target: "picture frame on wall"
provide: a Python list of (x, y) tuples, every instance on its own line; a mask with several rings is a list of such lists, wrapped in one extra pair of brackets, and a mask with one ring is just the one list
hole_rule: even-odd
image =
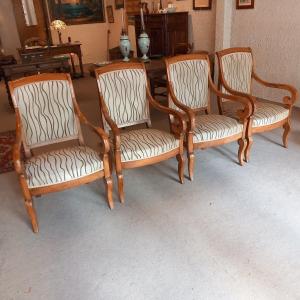
[(107, 19), (108, 23), (114, 23), (114, 20), (113, 9), (112, 5), (107, 5), (109, 6), (106, 6)]
[(193, 9), (196, 10), (210, 10), (212, 7), (212, 0), (193, 0)]
[(115, 0), (115, 9), (121, 9), (125, 7), (124, 0)]
[(253, 9), (254, 7), (254, 1), (256, 0), (236, 0), (236, 9)]
[(79, 3), (79, 4), (73, 0), (63, 0), (65, 1), (57, 0), (46, 0), (47, 13), (49, 16), (49, 21), (58, 20), (62, 20), (68, 25), (74, 25), (92, 23), (101, 23), (105, 22), (104, 0), (86, 0)]

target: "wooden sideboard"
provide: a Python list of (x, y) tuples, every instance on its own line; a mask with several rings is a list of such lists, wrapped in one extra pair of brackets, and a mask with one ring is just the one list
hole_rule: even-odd
[[(188, 12), (178, 12), (176, 13), (154, 14), (148, 14), (144, 15), (145, 28), (150, 38), (150, 42), (149, 57), (172, 56), (176, 54), (184, 54), (188, 52)], [(141, 20), (139, 15), (136, 15), (135, 18), (136, 40), (138, 40), (138, 37), (141, 32)], [(141, 54), (138, 49), (138, 56), (141, 56)]]

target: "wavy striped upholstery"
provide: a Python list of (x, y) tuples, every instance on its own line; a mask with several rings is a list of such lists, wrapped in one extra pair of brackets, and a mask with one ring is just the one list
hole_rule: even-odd
[(221, 139), (235, 135), (241, 133), (243, 130), (243, 125), (236, 120), (232, 118), (226, 116), (220, 115), (198, 115), (196, 118), (194, 134), (193, 141), (195, 143), (213, 141)]
[[(250, 93), (251, 89), (251, 80), (253, 63), (252, 56), (250, 52), (238, 52), (234, 53), (228, 54), (221, 57), (221, 62), (223, 69), (223, 74), (225, 81), (230, 88), (237, 91), (245, 93)], [(228, 93), (223, 86), (222, 90), (224, 93)]]
[(98, 154), (93, 150), (87, 147), (81, 146), (76, 146), (53, 151), (38, 155), (26, 160), (24, 166), (27, 177), (27, 181), (29, 188), (45, 187), (46, 186), (66, 182), (83, 177), (90, 174), (94, 173), (103, 169), (103, 163)]
[[(208, 106), (208, 76), (209, 68), (207, 60), (194, 60), (189, 60), (177, 62), (170, 65), (169, 70), (170, 80), (172, 84), (175, 96), (180, 102), (191, 108), (200, 108)], [(180, 110), (171, 100), (169, 106), (175, 109)]]
[[(253, 116), (253, 122), (252, 127), (259, 127), (273, 124), (282, 120), (286, 119), (289, 115), (289, 110), (280, 105), (275, 104), (273, 103), (257, 101), (256, 104), (256, 111)], [(242, 109), (242, 107), (238, 105), (234, 105), (230, 106), (226, 105), (225, 110), (223, 110), (223, 113), (227, 116), (238, 119), (236, 112), (238, 109)]]
[(133, 161), (151, 158), (168, 152), (173, 150), (179, 147), (179, 140), (175, 138), (172, 134), (160, 130), (154, 129), (139, 129), (123, 132), (121, 132), (121, 161), (124, 162)]
[[(146, 121), (150, 118), (148, 102), (146, 96), (146, 89), (147, 81), (145, 72), (141, 69), (127, 69), (121, 70), (113, 71), (99, 75), (97, 80), (99, 89), (107, 106), (109, 114), (112, 119), (117, 125), (118, 127), (122, 127), (132, 125)], [(104, 125), (108, 128), (107, 124)]]
[(48, 80), (27, 84), (16, 88), (14, 92), (15, 100), (15, 104), (19, 109), (21, 117), (22, 127), (25, 143), (30, 146), (62, 139), (67, 137), (79, 135), (75, 117), (70, 87), (67, 80)]
[(282, 120), (286, 119), (289, 115), (289, 110), (279, 105), (277, 105), (273, 103), (261, 102), (257, 102), (257, 108), (255, 113), (253, 117), (253, 123), (252, 127), (259, 127), (273, 124)]

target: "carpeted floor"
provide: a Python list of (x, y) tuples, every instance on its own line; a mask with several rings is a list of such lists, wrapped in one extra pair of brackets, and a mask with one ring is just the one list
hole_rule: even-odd
[[(14, 171), (0, 176), (0, 299), (93, 300), (141, 300), (160, 299), (181, 300), (186, 299), (267, 300), (300, 299), (300, 163), (300, 113), (298, 109), (293, 116), (293, 132), (290, 138), (290, 146), (288, 151), (281, 146), (281, 130), (257, 136), (253, 147), (251, 162), (241, 168), (236, 162), (237, 143), (196, 153), (195, 182), (185, 181), (184, 185), (178, 184), (175, 159), (155, 165), (138, 169), (125, 171), (126, 205), (119, 205), (115, 192), (115, 209), (111, 212), (107, 207), (104, 195), (104, 186), (101, 181), (74, 189), (41, 197), (35, 200), (41, 232), (37, 235), (32, 233), (23, 204), (21, 192)], [(81, 109), (96, 123), (98, 106), (94, 81), (87, 78), (74, 82)], [(14, 129), (8, 123), (13, 124), (12, 116), (8, 117), (9, 112), (1, 102), (0, 120), (7, 118), (7, 124), (1, 124), (2, 131)], [(154, 126), (168, 126), (162, 115), (154, 114)], [(89, 143), (96, 145), (95, 141), (88, 138)]]

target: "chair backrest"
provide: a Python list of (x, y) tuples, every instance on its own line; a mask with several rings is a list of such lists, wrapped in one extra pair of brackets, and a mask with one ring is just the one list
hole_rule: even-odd
[(13, 102), (16, 112), (20, 117), (23, 137), (23, 141), (27, 147), (32, 148), (79, 138), (80, 125), (74, 111), (74, 93), (71, 80), (68, 74), (62, 74), (54, 73), (52, 74), (41, 74), (23, 78), (9, 83), (10, 90)]
[(219, 74), (220, 78), (220, 82), (222, 85), (222, 90), (225, 94), (229, 92), (225, 89), (226, 85), (230, 88), (237, 91), (248, 94), (251, 93), (252, 74), (253, 66), (253, 62), (252, 53), (250, 48), (231, 48), (217, 52), (219, 64), (220, 73)]
[[(188, 54), (186, 55), (180, 55), (166, 59), (166, 63), (169, 86), (179, 102), (193, 109), (203, 109), (209, 107), (209, 84), (210, 68), (208, 56), (205, 54)], [(180, 110), (173, 102), (169, 96), (169, 106), (175, 109)]]
[[(115, 122), (118, 127), (124, 127), (142, 123), (149, 123), (150, 121), (149, 104), (146, 93), (147, 85), (147, 76), (143, 64), (139, 63), (115, 63), (95, 70), (101, 101), (101, 105), (102, 113), (104, 113), (102, 105), (104, 105), (111, 119)], [(104, 120), (105, 129), (109, 130), (109, 127)]]

